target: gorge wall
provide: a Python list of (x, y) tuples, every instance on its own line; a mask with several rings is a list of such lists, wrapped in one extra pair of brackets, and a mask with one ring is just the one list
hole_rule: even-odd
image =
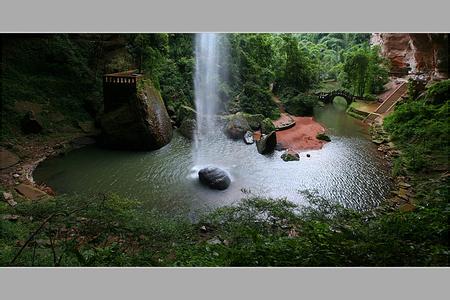
[(376, 45), (380, 45), (382, 54), (391, 61), (391, 71), (394, 75), (401, 76), (409, 73), (413, 74), (424, 73), (435, 79), (441, 79), (448, 78), (448, 33), (373, 33), (371, 37), (371, 44)]

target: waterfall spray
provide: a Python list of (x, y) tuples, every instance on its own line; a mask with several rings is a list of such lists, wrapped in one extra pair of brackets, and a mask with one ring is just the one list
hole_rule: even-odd
[(194, 137), (194, 165), (204, 165), (209, 163), (213, 163), (213, 157), (207, 157), (199, 155), (199, 150), (205, 151), (202, 147), (202, 141), (217, 133), (217, 117), (220, 107), (220, 102), (219, 91), (220, 81), (223, 80), (223, 71), (220, 66), (224, 64), (225, 53), (221, 42), (225, 36), (214, 33), (197, 33), (196, 38), (195, 55), (196, 59), (194, 85), (195, 93), (196, 121), (197, 125)]
[(224, 40), (225, 36), (214, 33), (200, 33), (196, 35), (195, 55), (196, 59), (195, 76), (194, 80), (196, 115), (196, 130), (194, 136), (194, 146), (193, 150), (194, 166), (194, 172), (202, 168), (198, 173), (200, 181), (205, 184), (214, 189), (226, 189), (231, 182), (230, 178), (226, 172), (212, 165), (217, 164), (218, 158), (215, 153), (208, 151), (207, 147), (203, 147), (203, 143), (209, 139), (213, 139), (215, 134), (221, 134), (220, 130), (217, 125), (217, 114), (219, 113), (221, 100), (219, 96), (220, 83), (226, 78), (223, 66), (226, 66), (225, 60), (226, 54), (224, 44)]

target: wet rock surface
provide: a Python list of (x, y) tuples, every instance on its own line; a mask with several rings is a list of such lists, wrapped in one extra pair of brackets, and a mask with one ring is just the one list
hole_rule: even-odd
[(227, 173), (223, 170), (219, 168), (215, 167), (208, 167), (201, 169), (198, 173), (200, 182), (205, 185), (206, 185), (212, 189), (223, 190), (227, 189), (229, 186), (231, 182), (231, 180)]
[(251, 130), (251, 128), (248, 122), (245, 117), (241, 114), (237, 113), (237, 114), (230, 116), (230, 119), (226, 125), (225, 130), (225, 134), (230, 138), (236, 140), (242, 139), (244, 136), (246, 132)]
[(123, 101), (116, 107), (107, 112), (101, 117), (102, 139), (104, 144), (112, 148), (136, 150), (154, 150), (160, 148), (169, 143), (172, 137), (172, 127), (170, 119), (160, 94), (149, 82), (145, 82), (135, 95), (130, 93), (128, 101)]
[(287, 162), (290, 161), (299, 161), (300, 157), (298, 153), (292, 150), (287, 150), (281, 155), (281, 159), (282, 159)]
[(272, 153), (275, 149), (277, 145), (276, 131), (272, 131), (272, 132), (266, 135), (262, 135), (260, 139), (256, 141), (257, 151), (261, 154), (267, 154)]
[(254, 142), (253, 133), (251, 131), (247, 131), (244, 136), (244, 142), (247, 144), (253, 144)]

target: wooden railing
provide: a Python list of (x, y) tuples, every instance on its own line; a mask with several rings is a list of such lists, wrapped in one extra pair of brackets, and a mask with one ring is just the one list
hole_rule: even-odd
[(139, 74), (132, 70), (132, 71), (108, 74), (104, 75), (103, 79), (104, 83), (123, 84), (136, 84), (137, 81), (142, 78), (143, 74)]
[(130, 71), (103, 75), (103, 88), (104, 108), (105, 112), (114, 110), (124, 103), (125, 103), (136, 97), (137, 88), (137, 84), (138, 80), (142, 79), (143, 75), (132, 70)]

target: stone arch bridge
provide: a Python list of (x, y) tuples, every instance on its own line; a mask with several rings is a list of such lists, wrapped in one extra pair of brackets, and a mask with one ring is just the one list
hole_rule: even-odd
[(346, 99), (348, 105), (354, 101), (356, 99), (362, 99), (362, 97), (358, 97), (345, 90), (332, 90), (334, 91), (323, 92), (319, 92), (315, 93), (316, 97), (317, 95), (321, 101), (325, 103), (331, 103), (336, 96), (340, 96)]

